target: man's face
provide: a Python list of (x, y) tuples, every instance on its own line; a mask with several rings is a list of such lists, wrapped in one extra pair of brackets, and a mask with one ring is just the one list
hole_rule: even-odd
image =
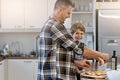
[(72, 9), (74, 9), (70, 6), (61, 10), (61, 22), (62, 22), (65, 23), (63, 22), (67, 19), (65, 18), (70, 18), (71, 12), (72, 14)]
[(73, 35), (73, 39), (76, 41), (81, 41), (84, 37), (84, 32), (78, 29)]

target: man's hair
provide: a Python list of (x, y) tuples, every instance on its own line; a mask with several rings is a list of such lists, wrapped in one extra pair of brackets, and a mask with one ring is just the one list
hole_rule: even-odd
[(85, 26), (81, 23), (74, 23), (71, 27), (70, 32), (71, 30), (71, 34), (74, 34), (78, 29), (84, 32), (85, 34)]
[(74, 7), (74, 3), (72, 2), (75, 0), (57, 0), (54, 6), (54, 11), (60, 8), (65, 8), (69, 6), (70, 6)]

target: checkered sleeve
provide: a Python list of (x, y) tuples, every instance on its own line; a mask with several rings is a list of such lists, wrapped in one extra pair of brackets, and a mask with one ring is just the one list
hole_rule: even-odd
[(56, 25), (55, 27), (55, 25), (51, 27), (51, 31), (55, 34), (52, 35), (53, 39), (58, 41), (63, 47), (69, 49), (70, 51), (75, 50), (75, 52), (79, 53), (77, 54), (82, 54), (81, 50), (82, 52), (82, 50), (83, 49), (79, 48), (78, 47), (74, 41), (72, 37), (68, 32), (64, 26), (65, 25)]

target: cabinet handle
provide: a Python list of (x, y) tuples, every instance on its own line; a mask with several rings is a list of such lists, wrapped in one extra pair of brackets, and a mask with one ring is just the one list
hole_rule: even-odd
[(36, 26), (30, 25), (31, 29), (32, 28)]
[(24, 61), (24, 63), (31, 63), (33, 61)]
[(23, 27), (19, 25), (17, 26), (15, 27), (17, 28), (21, 28)]

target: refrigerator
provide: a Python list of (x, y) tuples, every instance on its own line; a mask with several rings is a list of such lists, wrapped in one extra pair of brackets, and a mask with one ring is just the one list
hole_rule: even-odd
[(97, 38), (96, 43), (97, 41), (96, 45), (97, 44), (96, 46), (98, 50), (99, 51), (107, 53), (111, 54), (109, 55), (112, 56), (114, 50), (116, 50), (116, 53), (118, 57), (120, 54), (120, 10), (98, 10), (97, 13), (97, 20), (96, 24), (97, 22), (96, 29), (97, 27), (97, 31), (96, 34), (97, 32), (96, 40)]

